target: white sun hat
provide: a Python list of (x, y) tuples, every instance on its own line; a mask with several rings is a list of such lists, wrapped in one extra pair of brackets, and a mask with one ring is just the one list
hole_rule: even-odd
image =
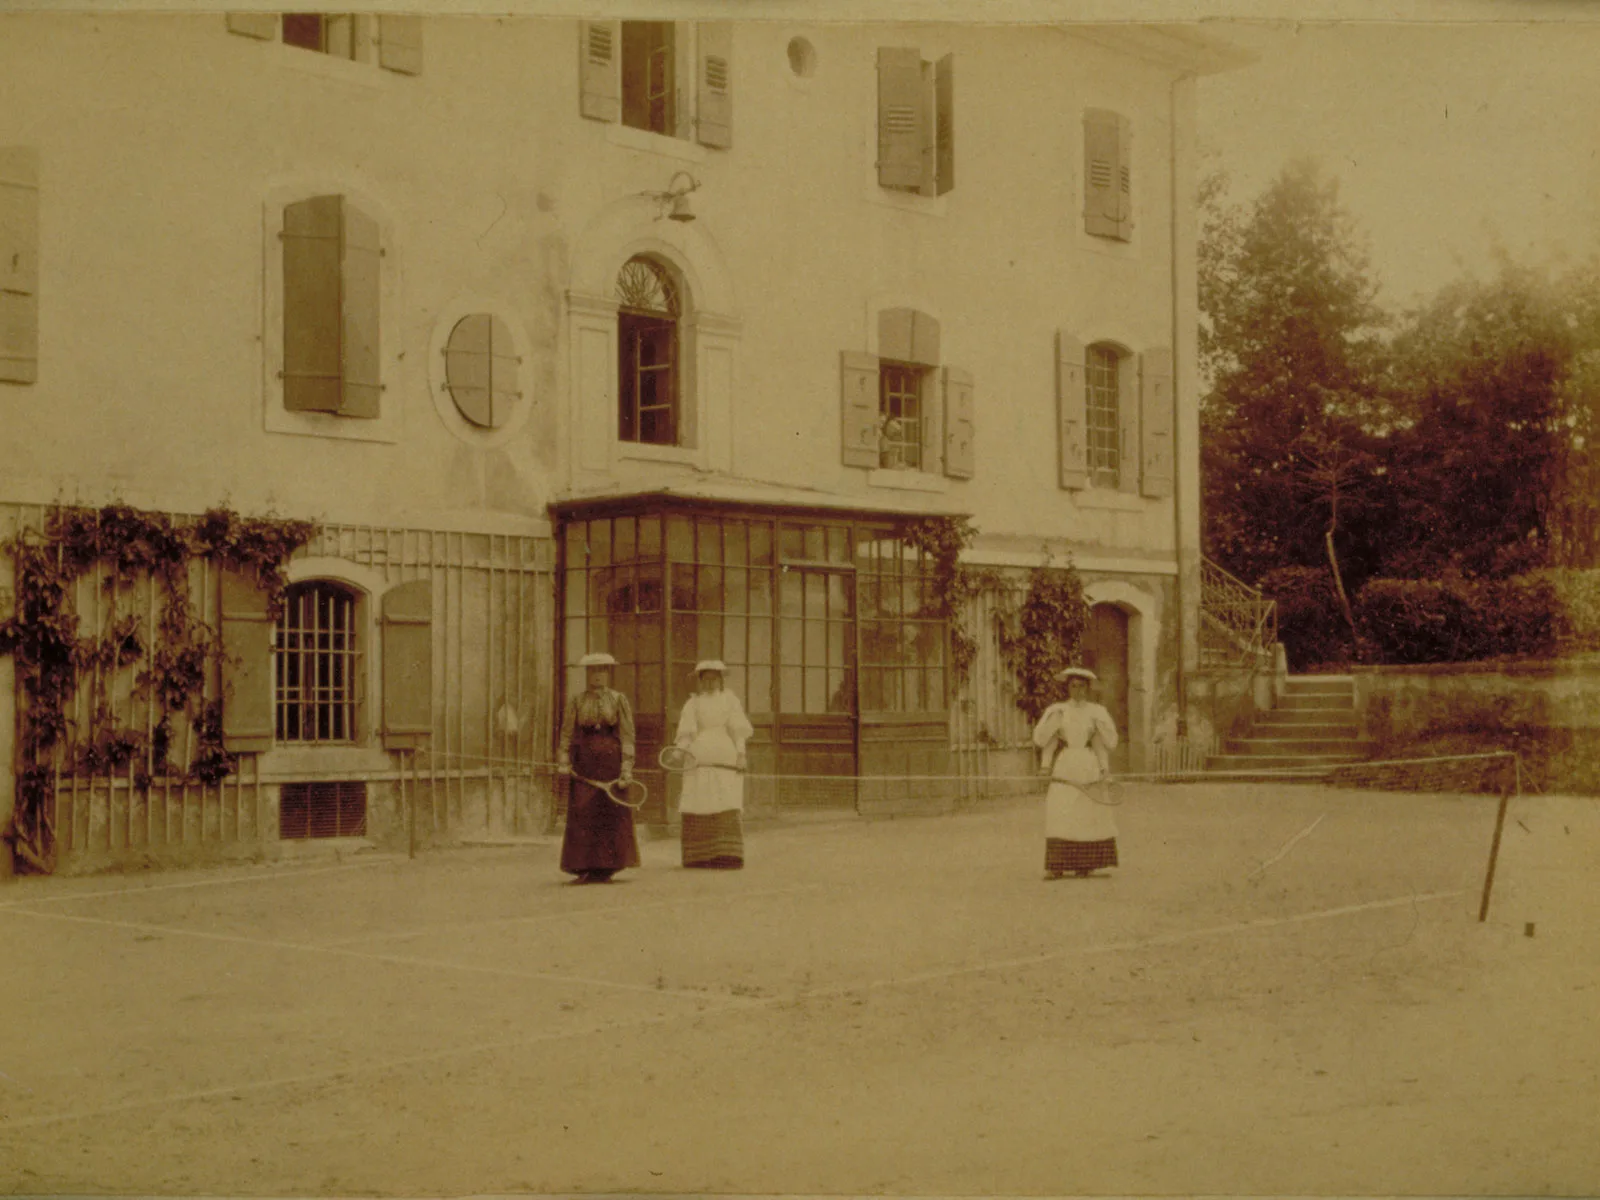
[(1073, 666), (1064, 669), (1055, 676), (1057, 681), (1064, 681), (1074, 678), (1080, 678), (1092, 683), (1097, 681), (1097, 675), (1086, 668)]
[(698, 662), (693, 670), (696, 675), (705, 671), (713, 671), (719, 673), (726, 674), (727, 668), (723, 660), (709, 659)]
[(605, 652), (591, 652), (582, 656), (577, 665), (583, 667), (616, 666), (618, 661), (610, 654)]

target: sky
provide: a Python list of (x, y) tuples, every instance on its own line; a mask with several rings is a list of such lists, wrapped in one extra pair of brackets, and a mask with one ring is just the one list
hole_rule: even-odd
[[(1520, 261), (1538, 263), (1600, 252), (1600, 7), (1571, 5), (1568, 20), (1409, 24), (1373, 21), (1311, 24), (1209, 23), (1209, 31), (1258, 55), (1255, 65), (1199, 81), (1199, 136), (1207, 161), (1228, 169), (1233, 200), (1250, 200), (1293, 157), (1309, 153), (1340, 181), (1340, 198), (1366, 236), (1385, 304), (1403, 308), (1467, 272), (1491, 273), (1491, 248), (1499, 243)], [(1505, 16), (1524, 11), (1524, 6), (1503, 5)]]

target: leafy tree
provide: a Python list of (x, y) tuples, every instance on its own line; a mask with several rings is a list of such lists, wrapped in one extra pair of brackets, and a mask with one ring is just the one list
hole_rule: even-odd
[(1204, 533), (1207, 552), (1234, 573), (1252, 581), (1274, 567), (1327, 565), (1338, 575), (1335, 539), (1343, 556), (1356, 551), (1349, 574), (1359, 581), (1373, 568), (1366, 526), (1377, 507), (1369, 500), (1381, 481), (1375, 430), (1388, 419), (1380, 381), (1382, 312), (1364, 248), (1352, 220), (1339, 203), (1337, 183), (1309, 159), (1290, 163), (1248, 207), (1228, 202), (1226, 176), (1212, 175), (1203, 183), (1199, 268), (1201, 365), (1212, 383), (1201, 410)]

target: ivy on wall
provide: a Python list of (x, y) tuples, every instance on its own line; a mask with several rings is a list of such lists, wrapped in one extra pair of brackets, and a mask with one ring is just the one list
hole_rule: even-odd
[(996, 611), (996, 634), (1002, 658), (1017, 680), (1016, 703), (1030, 721), (1037, 721), (1044, 709), (1064, 696), (1064, 689), (1055, 676), (1067, 667), (1082, 665), (1082, 643), (1089, 621), (1089, 608), (1081, 580), (1069, 556), (1065, 565), (1055, 566), (1048, 557), (1043, 565), (1030, 570), (1028, 591), (1014, 612)]
[(895, 528), (895, 536), (905, 544), (922, 552), (931, 563), (937, 616), (946, 619), (949, 630), (952, 680), (958, 685), (967, 682), (977, 650), (976, 635), (964, 623), (966, 603), (984, 590), (998, 583), (998, 574), (992, 570), (967, 566), (960, 561), (960, 553), (975, 540), (977, 531), (965, 517), (928, 516), (900, 521)]
[[(58, 508), (48, 514), (43, 531), (24, 530), (6, 544), (15, 564), (15, 613), (0, 624), (0, 654), (11, 654), (21, 695), (16, 730), (17, 774), (16, 802), (10, 826), (1, 833), (25, 865), (46, 873), (54, 867), (54, 836), (50, 824), (57, 752), (68, 734), (72, 699), (83, 691), (88, 727), (74, 730), (75, 758), (61, 767), (94, 775), (132, 768), (134, 785), (145, 792), (157, 775), (214, 786), (238, 765), (222, 741), (222, 699), (205, 699), (206, 678), (223, 661), (220, 632), (194, 611), (189, 584), (189, 564), (196, 559), (253, 576), (269, 598), (269, 612), (277, 616), (287, 587), (286, 562), (319, 531), (312, 522), (242, 517), (226, 508), (214, 508), (197, 518), (178, 518), (113, 503), (100, 509)], [(144, 661), (132, 684), (132, 695), (149, 700), (157, 716), (149, 730), (119, 725), (113, 704), (116, 675)], [(84, 636), (73, 599), (77, 582), (98, 564), (104, 564), (105, 611), (98, 628)], [(163, 597), (155, 630), (144, 613), (123, 610), (137, 583), (154, 578)], [(189, 764), (171, 762), (173, 715), (182, 713), (194, 731), (197, 747)]]

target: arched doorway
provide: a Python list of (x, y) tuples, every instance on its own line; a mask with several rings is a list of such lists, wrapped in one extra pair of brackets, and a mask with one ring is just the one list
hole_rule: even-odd
[(1130, 743), (1129, 674), (1129, 614), (1120, 607), (1112, 604), (1096, 604), (1091, 609), (1083, 643), (1084, 662), (1099, 678), (1092, 698), (1107, 709), (1115, 723), (1119, 734), (1119, 746), (1111, 755), (1112, 771), (1120, 773), (1128, 769)]

